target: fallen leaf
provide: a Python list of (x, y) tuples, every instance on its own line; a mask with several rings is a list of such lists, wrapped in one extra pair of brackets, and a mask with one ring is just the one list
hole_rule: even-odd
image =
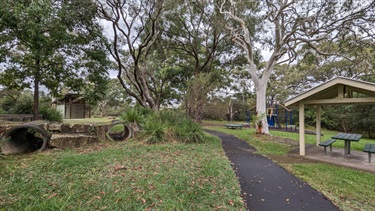
[(126, 170), (127, 168), (123, 165), (118, 165), (118, 164), (114, 166), (114, 172), (116, 172), (122, 170)]
[(143, 198), (141, 198), (142, 203), (145, 204), (146, 202), (147, 201)]
[(104, 210), (108, 208), (108, 206), (103, 206), (105, 207), (101, 207), (100, 210)]
[(233, 200), (230, 200), (228, 201), (229, 205), (233, 206), (234, 204)]
[(54, 197), (59, 194), (56, 193), (53, 193), (46, 198), (50, 199)]

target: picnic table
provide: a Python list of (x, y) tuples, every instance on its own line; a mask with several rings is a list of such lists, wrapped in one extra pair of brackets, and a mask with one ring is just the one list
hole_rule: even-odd
[(239, 128), (240, 129), (244, 126), (241, 124), (226, 124), (223, 126), (227, 126), (225, 127), (232, 129), (236, 129)]
[(350, 145), (352, 141), (357, 142), (361, 139), (362, 135), (360, 134), (341, 133), (340, 133), (339, 133), (332, 137), (331, 137), (332, 139), (343, 140), (345, 141), (344, 148), (344, 156), (347, 158), (350, 153)]

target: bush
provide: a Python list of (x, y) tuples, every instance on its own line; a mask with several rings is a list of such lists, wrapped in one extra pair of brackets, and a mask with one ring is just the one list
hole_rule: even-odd
[(129, 123), (137, 123), (141, 125), (143, 124), (145, 116), (144, 112), (137, 108), (130, 108), (132, 109), (128, 109), (124, 112), (120, 114), (119, 119), (121, 121), (126, 124)]
[(190, 119), (183, 117), (185, 118), (181, 118), (177, 124), (173, 126), (173, 132), (177, 139), (182, 142), (188, 142), (186, 143), (195, 142), (199, 142), (203, 141), (204, 137), (203, 129), (201, 128), (202, 127)]
[(13, 113), (14, 112), (16, 114), (32, 114), (33, 112), (33, 103), (31, 99), (26, 99), (24, 100), (19, 100), (16, 104), (14, 110), (15, 111), (9, 110)]
[(176, 111), (166, 110), (162, 110), (164, 111), (159, 111), (158, 115), (159, 114), (157, 118), (161, 118), (159, 119), (166, 124), (167, 124), (168, 127), (172, 127), (176, 125), (181, 119), (186, 118), (185, 116), (180, 113), (179, 113)]
[(183, 114), (176, 111), (167, 110), (161, 111), (154, 111), (147, 109), (133, 108), (126, 111), (119, 116), (119, 119), (125, 123), (138, 123), (142, 129), (141, 132), (141, 136), (146, 143), (155, 143), (176, 141), (189, 143), (192, 142), (199, 142), (203, 140), (204, 136), (203, 130), (200, 125), (188, 118)]
[(43, 119), (46, 120), (53, 121), (62, 122), (63, 118), (61, 112), (54, 108), (46, 107), (42, 107), (39, 112), (42, 116)]
[(164, 123), (157, 117), (160, 115), (156, 114), (152, 114), (154, 115), (150, 115), (144, 123), (142, 127), (142, 133), (146, 143), (156, 143), (165, 142), (166, 140), (165, 136), (167, 128)]

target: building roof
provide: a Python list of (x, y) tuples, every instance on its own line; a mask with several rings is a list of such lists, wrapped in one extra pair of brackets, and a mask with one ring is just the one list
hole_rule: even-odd
[(66, 93), (62, 98), (56, 99), (53, 100), (52, 103), (57, 103), (55, 104), (62, 103), (69, 101), (71, 98), (72, 102), (73, 103), (78, 102), (78, 101), (86, 99), (80, 94), (74, 93)]
[(324, 105), (347, 104), (375, 104), (375, 83), (358, 80), (342, 77), (337, 77), (333, 79), (317, 86), (286, 101), (285, 105), (289, 107), (293, 107), (297, 106), (302, 100), (305, 105)]

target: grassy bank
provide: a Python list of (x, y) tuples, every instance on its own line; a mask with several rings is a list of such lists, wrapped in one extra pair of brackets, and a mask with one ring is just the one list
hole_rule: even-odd
[[(221, 121), (205, 121), (205, 124), (211, 126), (206, 126), (206, 128), (215, 128), (215, 130), (231, 134), (235, 134), (240, 137), (244, 138), (249, 136), (249, 134), (255, 134), (255, 129), (251, 128), (243, 128), (247, 130), (238, 130), (238, 131), (225, 128), (222, 126), (228, 122)], [(271, 135), (276, 137), (285, 138), (296, 141), (298, 145), (299, 136), (299, 132), (289, 132), (281, 130), (270, 130)], [(362, 151), (366, 143), (370, 143), (375, 144), (375, 139), (361, 138), (360, 142), (351, 142), (351, 149), (353, 150)], [(340, 133), (336, 131), (322, 130), (321, 141), (327, 140), (338, 133)], [(316, 135), (310, 134), (305, 134), (305, 144), (316, 144)], [(344, 148), (344, 141), (338, 140), (333, 144), (335, 148)], [(310, 130), (314, 131), (314, 128), (310, 128)], [(264, 151), (260, 152), (264, 155)], [(240, 121), (239, 124), (243, 124)], [(263, 143), (258, 142), (262, 145)], [(253, 144), (258, 144), (257, 142)], [(263, 150), (261, 147), (260, 150)]]
[[(375, 191), (373, 191), (375, 184), (375, 174), (328, 164), (309, 162), (303, 159), (295, 159), (286, 161), (293, 158), (288, 157), (288, 152), (297, 147), (299, 138), (298, 133), (293, 133), (278, 131), (271, 131), (273, 136), (256, 135), (254, 129), (245, 128), (247, 129), (237, 130), (227, 129), (218, 123), (217, 126), (208, 126), (206, 128), (234, 135), (246, 141), (257, 149), (257, 153), (263, 154), (272, 158), (289, 171), (295, 175), (308, 183), (313, 187), (324, 194), (335, 204), (342, 210), (375, 210)], [(352, 144), (352, 149), (361, 151), (365, 143), (375, 143), (375, 140), (361, 139), (360, 143)], [(305, 135), (306, 143), (315, 144), (315, 135)], [(333, 131), (325, 131), (322, 140), (329, 138), (337, 133)], [(339, 141), (337, 141), (334, 147), (340, 147)]]
[(113, 118), (108, 118), (102, 117), (104, 118), (92, 118), (74, 119), (65, 119), (64, 118), (63, 123), (68, 124), (93, 124), (97, 125), (110, 124), (112, 122)]
[(150, 145), (145, 145), (134, 142), (123, 142), (111, 144), (98, 144), (84, 149), (74, 150), (52, 151), (25, 155), (7, 156), (0, 160), (0, 209), (11, 210), (132, 210), (156, 209), (161, 210), (210, 210), (218, 208), (229, 210), (245, 210), (240, 195), (240, 189), (234, 173), (220, 145), (220, 140), (210, 137), (204, 143), (196, 144), (174, 143)]

